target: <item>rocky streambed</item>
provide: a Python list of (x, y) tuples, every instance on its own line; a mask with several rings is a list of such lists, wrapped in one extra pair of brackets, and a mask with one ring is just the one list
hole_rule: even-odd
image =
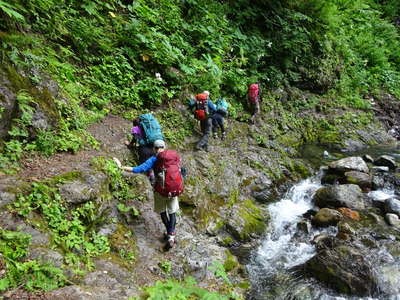
[(293, 186), (282, 199), (268, 206), (268, 210), (271, 216), (271, 224), (257, 250), (253, 252), (252, 261), (247, 265), (253, 287), (249, 299), (398, 299), (400, 295), (400, 200), (398, 199), (400, 192), (398, 163), (395, 161), (399, 150), (378, 148), (378, 152), (389, 153), (393, 156), (381, 155), (374, 158), (370, 155), (351, 156), (336, 160), (326, 152), (324, 163), (329, 163), (321, 169), (318, 174)]

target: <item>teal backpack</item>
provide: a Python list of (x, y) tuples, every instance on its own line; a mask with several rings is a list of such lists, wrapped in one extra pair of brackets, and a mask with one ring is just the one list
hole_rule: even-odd
[(217, 112), (218, 112), (225, 116), (227, 115), (228, 111), (229, 104), (228, 103), (225, 99), (221, 98), (220, 97), (216, 103), (216, 108)]
[(152, 114), (148, 113), (149, 114), (144, 114), (140, 116), (139, 115), (140, 125), (142, 127), (144, 135), (144, 138), (139, 140), (139, 144), (142, 145), (153, 145), (154, 141), (159, 140), (164, 140), (164, 137), (162, 133), (160, 124), (157, 120)]

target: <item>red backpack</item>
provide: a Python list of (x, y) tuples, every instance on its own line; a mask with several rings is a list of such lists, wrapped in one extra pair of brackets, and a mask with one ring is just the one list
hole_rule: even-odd
[(254, 103), (258, 101), (259, 97), (259, 84), (254, 83), (249, 86), (248, 93), (248, 97), (250, 101)]
[(180, 162), (180, 158), (177, 152), (173, 150), (165, 150), (157, 154), (157, 160), (154, 166), (154, 169), (156, 177), (156, 183), (154, 189), (161, 195), (167, 197), (174, 197), (179, 195), (183, 192), (184, 188), (183, 179), (181, 173)]
[(207, 103), (208, 95), (204, 93), (203, 93), (196, 95), (196, 109), (194, 113), (196, 119), (200, 120), (201, 121), (206, 119), (207, 117), (208, 111), (208, 107)]

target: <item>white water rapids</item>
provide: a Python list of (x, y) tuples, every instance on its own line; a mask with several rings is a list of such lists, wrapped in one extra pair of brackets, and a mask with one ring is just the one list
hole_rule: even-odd
[[(314, 280), (310, 280), (296, 274), (292, 268), (303, 264), (316, 254), (315, 249), (311, 242), (314, 237), (323, 232), (329, 235), (336, 235), (337, 229), (333, 226), (321, 229), (313, 227), (309, 233), (305, 233), (298, 230), (298, 222), (303, 220), (303, 214), (313, 208), (312, 199), (315, 192), (322, 186), (320, 182), (321, 174), (300, 182), (292, 187), (288, 193), (279, 201), (268, 206), (268, 210), (271, 218), (268, 229), (264, 236), (260, 245), (253, 253), (252, 261), (247, 266), (253, 288), (253, 292), (249, 299), (263, 300), (268, 299), (292, 299), (296, 300), (309, 299), (335, 300), (348, 299), (357, 299), (372, 300), (373, 298), (346, 297), (324, 287)], [(398, 268), (400, 258), (390, 258), (389, 262), (379, 267), (381, 281), (387, 281), (384, 277), (384, 272), (399, 273), (394, 276), (390, 275), (394, 285), (400, 284), (400, 271), (392, 269)], [(393, 191), (375, 191), (368, 194), (369, 198), (382, 199), (393, 197)], [(400, 294), (378, 299), (400, 300)], [(386, 256), (391, 255), (384, 249), (380, 249), (380, 255)]]

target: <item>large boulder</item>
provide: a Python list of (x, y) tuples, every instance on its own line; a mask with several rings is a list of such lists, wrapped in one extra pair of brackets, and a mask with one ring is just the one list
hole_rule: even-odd
[(389, 225), (396, 227), (400, 227), (400, 220), (398, 216), (398, 215), (390, 213), (387, 213), (385, 216), (385, 218)]
[(359, 296), (373, 296), (377, 291), (377, 281), (372, 267), (368, 260), (365, 257), (365, 255), (355, 248), (345, 245), (340, 245), (332, 248), (321, 248), (316, 255), (305, 264), (306, 271), (313, 277), (339, 292)]
[(383, 155), (379, 157), (374, 161), (374, 163), (375, 165), (380, 166), (386, 166), (390, 168), (388, 169), (395, 169), (397, 166), (394, 158), (388, 155)]
[(105, 185), (107, 181), (107, 176), (100, 172), (95, 172), (91, 173), (83, 174), (81, 177), (63, 184), (59, 187), (60, 193), (63, 199), (67, 202), (72, 204), (76, 204), (83, 203), (88, 201), (93, 200), (99, 197), (104, 193)]
[(400, 215), (400, 200), (392, 198), (388, 198), (390, 199), (386, 199), (385, 204), (385, 211), (386, 213), (390, 213), (397, 214), (399, 217)]
[(363, 172), (355, 171), (348, 171), (350, 172), (345, 172), (344, 176), (345, 177), (340, 180), (341, 183), (346, 184), (354, 184), (359, 185), (361, 189), (366, 190), (370, 189), (372, 185), (372, 181), (370, 175)]
[(321, 208), (313, 218), (312, 220), (313, 224), (317, 225), (318, 226), (327, 226), (336, 225), (343, 217), (341, 213), (336, 210), (327, 208)]
[(362, 192), (359, 186), (352, 184), (345, 184), (343, 185), (336, 185), (320, 188), (315, 194), (313, 198), (315, 205), (321, 208), (326, 207), (337, 208), (341, 207), (345, 207), (353, 209), (365, 209), (364, 198)]
[(330, 163), (328, 166), (329, 168), (329, 172), (342, 174), (349, 171), (356, 171), (361, 172), (368, 173), (369, 171), (368, 167), (365, 161), (360, 157), (348, 157)]

